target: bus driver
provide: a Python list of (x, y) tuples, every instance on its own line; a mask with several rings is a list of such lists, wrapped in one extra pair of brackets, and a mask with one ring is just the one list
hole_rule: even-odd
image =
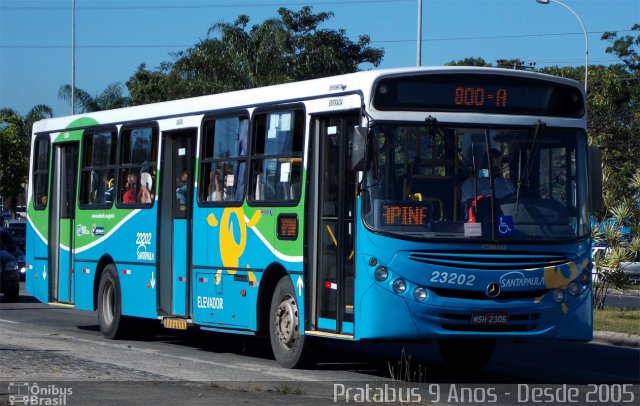
[(499, 165), (501, 156), (500, 152), (496, 149), (490, 149), (491, 161), (491, 165), (488, 165), (486, 155), (480, 170), (468, 177), (463, 183), (461, 189), (461, 199), (467, 211), (473, 201), (478, 196), (487, 196), (491, 195), (490, 179), (489, 174), (489, 166), (493, 177), (495, 193), (495, 197), (499, 199), (515, 193), (515, 189), (511, 180), (504, 177)]

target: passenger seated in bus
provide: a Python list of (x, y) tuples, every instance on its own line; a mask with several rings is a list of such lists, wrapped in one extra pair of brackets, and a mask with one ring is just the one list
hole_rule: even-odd
[(104, 195), (105, 203), (111, 203), (113, 202), (114, 184), (114, 178), (109, 178), (106, 185), (107, 187)]
[(222, 201), (223, 197), (222, 191), (220, 187), (220, 170), (212, 170), (210, 173), (210, 180), (208, 197), (207, 201)]
[(179, 211), (186, 211), (187, 199), (187, 187), (188, 175), (186, 170), (184, 170), (180, 178), (181, 185), (176, 190), (176, 197), (179, 207)]
[(137, 188), (137, 175), (134, 173), (130, 173), (127, 178), (127, 183), (125, 192), (123, 196), (123, 203), (128, 204), (136, 204), (137, 194), (136, 192)]
[(256, 200), (263, 200), (264, 198), (264, 185), (263, 176), (261, 172), (256, 175), (255, 193), (254, 196), (255, 201)]
[(300, 191), (301, 186), (300, 183), (300, 176), (296, 170), (295, 168), (294, 168), (290, 185), (290, 195), (289, 193), (290, 200), (298, 200), (300, 196)]
[(138, 195), (138, 203), (153, 203), (153, 194), (151, 193), (153, 181), (151, 175), (144, 171), (141, 175), (141, 182), (140, 189)]
[(461, 199), (467, 213), (474, 201), (480, 196), (491, 196), (489, 172), (489, 166), (491, 169), (491, 174), (493, 177), (495, 193), (495, 197), (499, 199), (515, 193), (515, 189), (511, 180), (503, 177), (503, 174), (500, 168), (500, 163), (501, 155), (499, 151), (495, 149), (491, 149), (490, 153), (491, 157), (491, 162), (490, 166), (485, 155), (482, 166), (476, 171), (477, 175), (473, 174), (464, 181), (461, 188)]

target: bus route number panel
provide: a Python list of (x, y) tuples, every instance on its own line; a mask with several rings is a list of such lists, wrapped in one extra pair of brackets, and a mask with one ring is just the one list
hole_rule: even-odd
[(402, 201), (376, 200), (374, 211), (376, 226), (382, 229), (393, 231), (421, 232), (432, 231), (433, 227), (432, 221), (433, 203), (429, 201)]

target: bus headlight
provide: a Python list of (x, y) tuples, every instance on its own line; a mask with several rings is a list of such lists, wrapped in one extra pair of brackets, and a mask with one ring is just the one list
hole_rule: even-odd
[(387, 268), (383, 266), (379, 266), (379, 267), (375, 269), (374, 274), (375, 279), (378, 281), (385, 281), (388, 277), (389, 274)]
[(393, 288), (396, 293), (401, 294), (406, 290), (406, 282), (402, 279), (396, 279), (393, 283)]
[(590, 284), (589, 283), (591, 279), (590, 271), (584, 270), (579, 277), (579, 281), (584, 285)]
[(368, 262), (369, 264), (369, 266), (373, 267), (377, 265), (378, 263), (378, 261), (376, 257), (371, 257)]
[(423, 302), (427, 297), (427, 292), (425, 288), (421, 287), (416, 287), (414, 290), (413, 294), (415, 299), (418, 301)]
[(573, 281), (568, 285), (567, 290), (572, 296), (576, 296), (581, 293), (581, 288), (579, 284), (577, 282)]
[(559, 289), (555, 289), (552, 294), (553, 300), (557, 302), (557, 303), (561, 303), (563, 302), (565, 298), (565, 294), (563, 290)]

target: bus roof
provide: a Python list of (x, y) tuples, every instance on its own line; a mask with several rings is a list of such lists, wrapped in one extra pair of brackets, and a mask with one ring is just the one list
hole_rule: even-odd
[(372, 70), (322, 78), (229, 92), (122, 108), (53, 118), (41, 120), (35, 123), (33, 129), (33, 134), (66, 131), (74, 128), (70, 125), (76, 120), (82, 118), (91, 118), (102, 125), (125, 123), (133, 121), (150, 120), (202, 114), (217, 110), (243, 109), (267, 104), (284, 103), (323, 97), (330, 97), (341, 94), (358, 92), (362, 94), (366, 104), (370, 99), (371, 87), (379, 78), (406, 75), (437, 73), (460, 73), (499, 74), (509, 76), (522, 76), (540, 79), (582, 88), (579, 82), (546, 74), (501, 68), (449, 66), (445, 67), (419, 67)]

